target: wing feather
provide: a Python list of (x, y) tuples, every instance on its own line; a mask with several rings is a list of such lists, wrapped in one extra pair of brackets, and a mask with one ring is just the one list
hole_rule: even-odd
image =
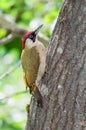
[(30, 49), (23, 50), (22, 54), (21, 59), (23, 70), (25, 74), (24, 75), (26, 82), (27, 86), (29, 86), (34, 83), (35, 83), (37, 76), (39, 66), (40, 60), (39, 55), (36, 49), (36, 47), (33, 47)]

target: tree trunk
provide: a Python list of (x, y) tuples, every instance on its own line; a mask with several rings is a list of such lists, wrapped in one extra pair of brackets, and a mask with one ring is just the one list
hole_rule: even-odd
[(50, 43), (47, 50), (47, 60), (46, 71), (41, 82), (41, 86), (40, 90), (43, 96), (43, 108), (37, 108), (36, 102), (33, 98), (32, 100), (29, 112), (28, 113), (27, 118), (26, 130), (86, 130), (86, 34), (85, 36), (86, 28), (86, 0), (65, 0), (59, 17), (54, 30), (53, 33)]

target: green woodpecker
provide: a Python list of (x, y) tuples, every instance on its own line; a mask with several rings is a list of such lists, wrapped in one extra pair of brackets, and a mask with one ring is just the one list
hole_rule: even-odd
[(45, 48), (43, 44), (37, 40), (37, 35), (40, 29), (43, 25), (41, 25), (34, 31), (28, 32), (23, 36), (22, 45), (22, 49), (21, 60), (22, 66), (24, 73), (24, 78), (26, 86), (26, 88), (29, 87), (30, 92), (37, 100), (37, 106), (41, 106), (41, 108), (43, 104), (42, 103), (42, 96), (38, 88), (38, 84), (42, 77), (45, 71), (46, 60), (45, 56), (46, 58), (45, 53)]

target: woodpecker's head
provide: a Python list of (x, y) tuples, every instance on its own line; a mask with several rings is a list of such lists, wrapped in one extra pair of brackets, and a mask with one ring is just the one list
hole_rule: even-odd
[(44, 24), (41, 25), (34, 31), (27, 32), (23, 37), (22, 44), (22, 49), (26, 48), (25, 47), (26, 40), (29, 39), (34, 43), (36, 41), (36, 37), (40, 29), (43, 25)]

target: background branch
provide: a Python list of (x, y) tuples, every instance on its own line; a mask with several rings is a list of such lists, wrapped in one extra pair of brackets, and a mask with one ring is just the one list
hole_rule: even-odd
[[(8, 35), (7, 37), (0, 40), (0, 44), (5, 44), (10, 41), (14, 39), (13, 38), (21, 36), (25, 34), (28, 30), (24, 27), (18, 25), (12, 20), (11, 19), (11, 18), (6, 16), (1, 13), (0, 14), (0, 28), (2, 28), (6, 29), (6, 30), (11, 32), (13, 34)], [(39, 34), (38, 39), (40, 41), (46, 46), (48, 44), (49, 40), (47, 37), (42, 34)]]
[(26, 91), (22, 91), (11, 94), (10, 95), (0, 99), (0, 103), (1, 102), (4, 100), (6, 100), (13, 97), (13, 96), (17, 96), (21, 94), (27, 93), (29, 91), (24, 90)]
[(9, 34), (7, 37), (3, 38), (0, 40), (0, 44), (5, 44), (9, 42), (15, 38), (16, 37), (12, 34)]
[(20, 65), (20, 61), (14, 66), (13, 66), (10, 68), (4, 73), (0, 76), (0, 80), (1, 80), (7, 76), (12, 72)]

